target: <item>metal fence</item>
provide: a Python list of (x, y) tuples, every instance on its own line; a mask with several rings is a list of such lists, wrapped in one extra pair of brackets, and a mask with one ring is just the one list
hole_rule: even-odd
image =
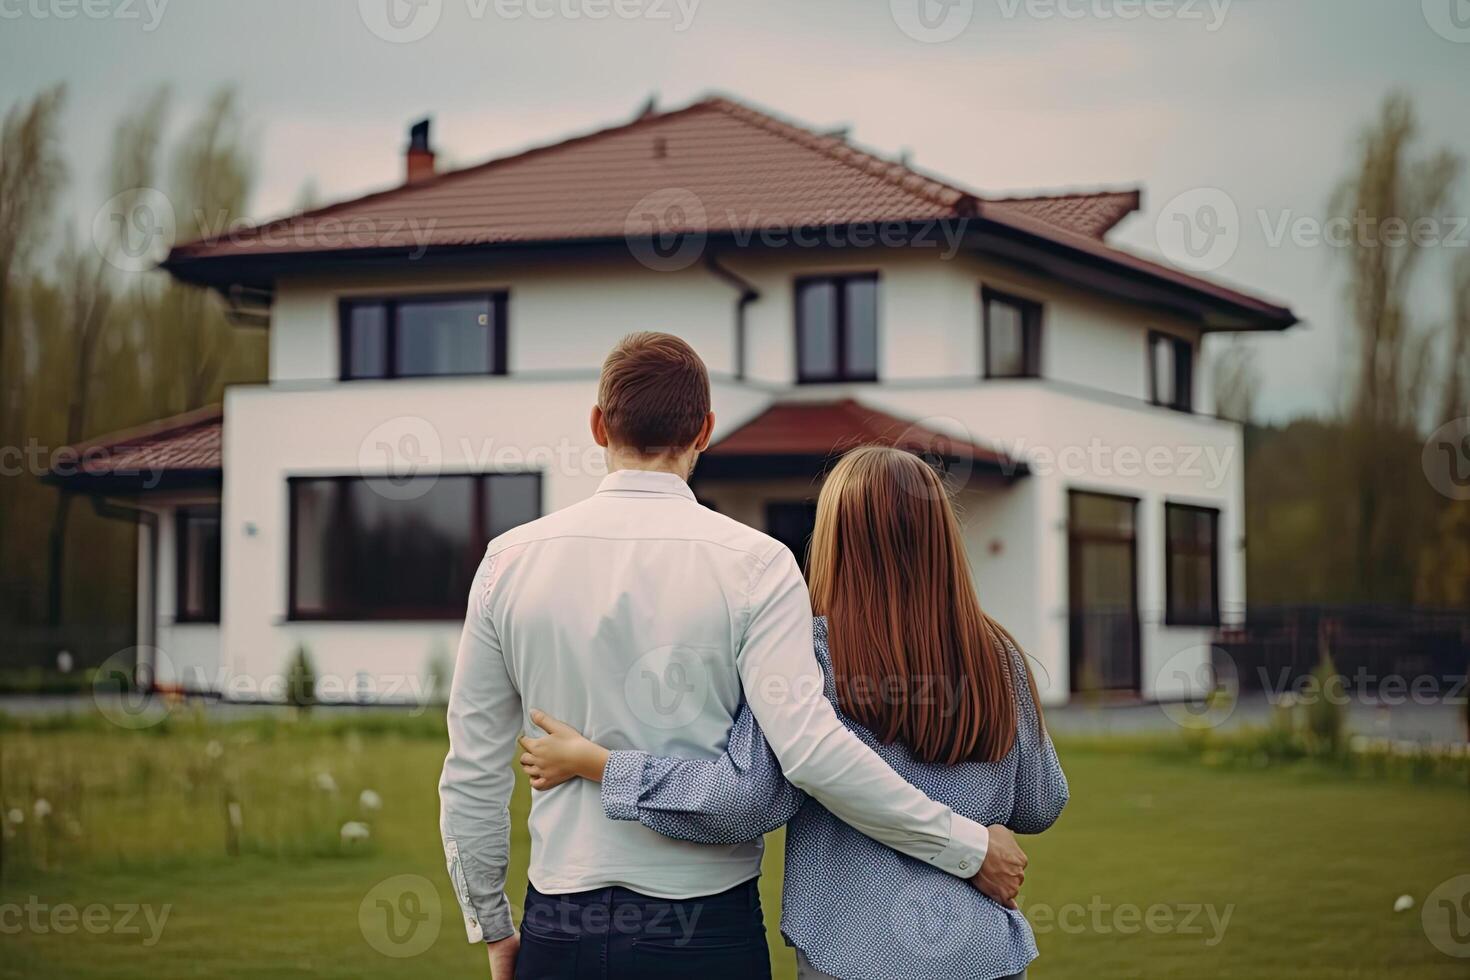
[(1417, 683), (1427, 695), (1465, 698), (1466, 675), (1470, 672), (1470, 612), (1363, 606), (1291, 606), (1249, 608), (1244, 626), (1223, 629), (1216, 645), (1231, 657), (1242, 690), (1286, 691), (1298, 688), (1328, 653), (1339, 675), (1356, 688), (1375, 694), (1389, 684), (1397, 691)]

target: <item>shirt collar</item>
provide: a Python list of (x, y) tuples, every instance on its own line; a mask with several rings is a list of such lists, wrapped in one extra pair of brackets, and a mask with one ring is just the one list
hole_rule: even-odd
[(610, 493), (614, 494), (641, 493), (680, 496), (695, 502), (696, 497), (684, 479), (668, 472), (623, 469), (609, 473), (601, 482), (597, 490), (598, 494)]

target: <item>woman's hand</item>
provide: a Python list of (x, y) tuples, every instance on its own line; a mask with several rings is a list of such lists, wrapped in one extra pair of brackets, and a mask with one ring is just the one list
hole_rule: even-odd
[(524, 751), (519, 762), (529, 778), (533, 790), (544, 791), (579, 776), (599, 783), (610, 754), (608, 750), (586, 738), (574, 728), (538, 710), (532, 710), (531, 720), (548, 734), (540, 738), (520, 737), (519, 742)]

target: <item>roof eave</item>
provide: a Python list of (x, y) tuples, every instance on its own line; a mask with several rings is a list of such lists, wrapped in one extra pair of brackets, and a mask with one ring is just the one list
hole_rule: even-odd
[[(985, 212), (982, 203), (980, 216), (956, 215), (942, 220), (966, 224), (965, 245), (988, 256), (1104, 294), (1158, 308), (1193, 321), (1206, 331), (1251, 331), (1284, 330), (1300, 321), (1290, 309), (1130, 255), (1101, 242)], [(546, 252), (626, 246), (628, 239), (622, 235), (583, 238), (445, 245), (219, 255), (191, 255), (175, 249), (161, 265), (178, 280), (222, 290), (234, 285), (272, 290), (279, 275), (310, 269), (317, 272), (361, 270), (374, 263), (400, 261), (413, 255), (417, 261), (454, 261), (456, 257), (482, 256), (489, 251)], [(736, 240), (734, 232), (710, 232), (709, 242), (723, 244)], [(912, 227), (933, 229), (934, 218), (911, 221)]]

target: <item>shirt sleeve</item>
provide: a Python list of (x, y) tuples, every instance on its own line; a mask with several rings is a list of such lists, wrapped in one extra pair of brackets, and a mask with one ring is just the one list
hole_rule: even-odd
[(1017, 768), (1014, 806), (1007, 826), (1016, 833), (1033, 834), (1043, 832), (1055, 823), (1069, 799), (1069, 786), (1054, 746), (1042, 723), (1039, 709), (1033, 698), (1023, 655), (1015, 646), (1003, 640), (1003, 644), (1010, 658), (1013, 687), (1017, 701), (1017, 731), (1016, 740)]
[(514, 784), (512, 765), (517, 737), (522, 727), (522, 703), (507, 669), (498, 637), (486, 609), (486, 597), (493, 581), (495, 557), (485, 559), (474, 579), (452, 681), (447, 713), (450, 747), (439, 782), (441, 834), (451, 883), (462, 912), (469, 942), (495, 941), (512, 935), (514, 928), (504, 889), (509, 849), (509, 802)]
[(747, 701), (786, 777), (846, 823), (875, 840), (954, 875), (967, 879), (978, 873), (988, 847), (987, 828), (932, 800), (896, 773), (840, 721), (823, 693), (823, 676), (813, 650), (809, 592), (790, 551), (783, 546), (756, 571), (750, 594), (749, 618), (738, 653), (738, 665)]
[(728, 844), (754, 840), (790, 821), (807, 797), (784, 778), (779, 764), (747, 703), (742, 705), (731, 728), (724, 754), (715, 760), (698, 760), (655, 757), (636, 751), (612, 751), (601, 783), (601, 797), (605, 815), (614, 820), (635, 820), (665, 836), (699, 843)]

